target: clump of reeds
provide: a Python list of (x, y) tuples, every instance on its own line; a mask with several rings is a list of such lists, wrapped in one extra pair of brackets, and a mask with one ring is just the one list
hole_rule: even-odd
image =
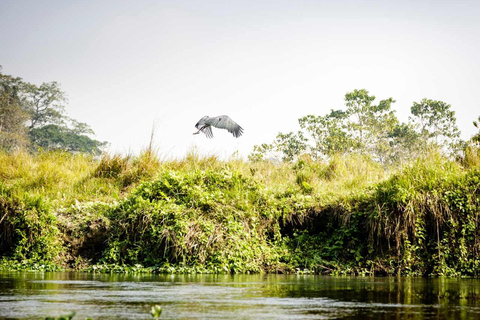
[(160, 169), (161, 163), (157, 156), (153, 153), (149, 151), (142, 151), (139, 156), (135, 157), (128, 155), (127, 156), (106, 154), (102, 156), (98, 165), (93, 173), (94, 177), (111, 179), (119, 183), (121, 187), (127, 187), (142, 180), (152, 178), (158, 171)]
[(472, 143), (466, 147), (465, 150), (464, 156), (461, 160), (462, 165), (468, 168), (480, 167), (480, 144), (478, 143)]
[(15, 186), (16, 190), (20, 192), (28, 192), (32, 194), (40, 194), (57, 200), (59, 196), (64, 196), (73, 192), (73, 185), (87, 175), (93, 167), (93, 160), (91, 156), (80, 154), (73, 155), (65, 152), (56, 151), (33, 154), (19, 151), (12, 153), (0, 153), (0, 176), (5, 184)]
[(107, 153), (102, 156), (93, 174), (95, 177), (104, 178), (117, 178), (128, 169), (130, 160), (130, 156), (124, 156), (117, 154), (113, 156)]

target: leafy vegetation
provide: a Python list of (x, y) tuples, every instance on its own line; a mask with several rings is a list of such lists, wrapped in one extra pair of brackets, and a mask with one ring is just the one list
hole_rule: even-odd
[(160, 161), (151, 150), (136, 156), (105, 156), (99, 160), (87, 155), (50, 152), (34, 155), (20, 152), (1, 153), (0, 228), (2, 268), (41, 268), (48, 270), (60, 267), (105, 272), (206, 272), (229, 273), (268, 272), (308, 272), (338, 274), (397, 274), (461, 276), (478, 275), (480, 269), (479, 248), (480, 169), (478, 165), (479, 153), (472, 153), (469, 161), (456, 162), (434, 151), (395, 170), (388, 170), (365, 155), (336, 155), (327, 160), (315, 160), (305, 155), (292, 163), (248, 162), (240, 160), (221, 161), (213, 157), (201, 157), (192, 152), (183, 160)]
[(67, 102), (66, 94), (61, 89), (57, 82), (43, 83), (39, 86), (24, 81), (20, 78), (9, 75), (3, 74), (0, 65), (0, 148), (9, 151), (27, 149), (34, 151), (39, 149), (46, 150), (61, 150), (99, 154), (106, 143), (90, 138), (95, 133), (88, 125), (69, 118), (65, 113), (65, 106)]
[(355, 90), (345, 95), (346, 110), (332, 110), (325, 116), (308, 115), (299, 119), (300, 131), (279, 134), (273, 143), (255, 146), (249, 162), (234, 158), (224, 161), (190, 152), (184, 159), (160, 161), (152, 146), (137, 156), (103, 154), (100, 159), (92, 156), (100, 151), (101, 143), (88, 137), (93, 131), (86, 125), (69, 118), (64, 114), (65, 96), (56, 82), (33, 85), (8, 75), (0, 74), (0, 262), (0, 268), (55, 270), (66, 268), (104, 272), (212, 272), (216, 273), (293, 272), (340, 274), (391, 274), (472, 276), (480, 273), (480, 150), (477, 133), (468, 143), (460, 141), (454, 113), (445, 102), (426, 99), (412, 105), (410, 122), (400, 123), (391, 107), (395, 101), (391, 98), (379, 101), (366, 90)]
[(153, 307), (152, 305), (151, 311), (150, 313), (152, 317), (156, 318), (160, 318), (162, 311), (163, 311), (161, 306), (159, 305), (154, 305)]
[(259, 161), (263, 159), (280, 159), (284, 161), (293, 161), (305, 154), (316, 160), (328, 158), (336, 154), (344, 155), (357, 153), (370, 155), (372, 159), (385, 165), (400, 165), (407, 161), (413, 160), (433, 146), (448, 155), (458, 155), (464, 147), (465, 143), (459, 139), (460, 133), (456, 124), (455, 112), (451, 110), (451, 106), (445, 102), (425, 99), (418, 103), (414, 102), (411, 108), (411, 115), (409, 123), (400, 123), (391, 107), (395, 100), (388, 98), (375, 103), (376, 98), (364, 89), (346, 93), (345, 98), (346, 110), (331, 110), (326, 116), (308, 115), (298, 119), (301, 130), (295, 133), (279, 133), (274, 141), (270, 144), (265, 143), (255, 146), (249, 158), (253, 161)]

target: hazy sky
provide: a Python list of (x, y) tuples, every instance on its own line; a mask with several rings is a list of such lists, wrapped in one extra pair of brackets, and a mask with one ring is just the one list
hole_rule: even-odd
[[(246, 157), (255, 144), (271, 142), (279, 131), (286, 132), (298, 129), (298, 118), (310, 114), (323, 115), (331, 109), (344, 108), (344, 94), (364, 87), (379, 100), (392, 97), (396, 100), (394, 107), (400, 119), (407, 121), (412, 102), (427, 98), (445, 101), (453, 106), (463, 138), (467, 139), (476, 131), (471, 122), (480, 115), (478, 96), (480, 85), (480, 1), (340, 1), (278, 1), (64, 1), (0, 1), (0, 62), (4, 73), (22, 77), (25, 81), (36, 83), (58, 81), (68, 96), (67, 112), (72, 117), (88, 124), (95, 130), (97, 139), (109, 141), (111, 152), (137, 152), (148, 144), (153, 124), (157, 124), (156, 143), (164, 157), (183, 157), (194, 145), (203, 153), (227, 157), (237, 150)], [(227, 114), (245, 129), (244, 135), (237, 139), (224, 130), (212, 129), (216, 138), (209, 140), (203, 135), (193, 135), (195, 123), (204, 115), (213, 116)]]

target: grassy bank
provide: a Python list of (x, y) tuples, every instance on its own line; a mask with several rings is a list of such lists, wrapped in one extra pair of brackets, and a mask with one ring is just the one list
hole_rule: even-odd
[(454, 162), (434, 153), (395, 169), (387, 170), (364, 156), (335, 157), (327, 162), (314, 162), (305, 157), (292, 164), (263, 162), (253, 163), (235, 159), (221, 161), (214, 157), (200, 157), (193, 152), (181, 160), (160, 161), (156, 155), (147, 151), (136, 157), (106, 156), (99, 160), (88, 156), (54, 152), (35, 155), (24, 153), (0, 154), (0, 254), (3, 268), (30, 268), (53, 269), (60, 267), (98, 271), (201, 272), (309, 272), (333, 274), (392, 274), (474, 276), (480, 273), (480, 234), (479, 230), (480, 198), (480, 171), (477, 152), (471, 152), (463, 163)]

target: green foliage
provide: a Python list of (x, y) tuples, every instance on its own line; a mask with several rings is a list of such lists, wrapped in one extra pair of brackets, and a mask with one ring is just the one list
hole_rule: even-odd
[(24, 99), (24, 108), (30, 117), (29, 129), (39, 128), (48, 124), (55, 124), (60, 125), (64, 120), (63, 112), (64, 113), (65, 104), (67, 100), (64, 92), (60, 90), (60, 85), (56, 82), (49, 83), (44, 83), (39, 86), (25, 82), (22, 92)]
[(353, 138), (347, 127), (348, 114), (341, 110), (331, 110), (331, 112), (325, 116), (319, 116), (309, 115), (299, 119), (299, 123), (300, 127), (308, 132), (312, 138), (314, 146), (310, 146), (309, 153), (315, 159), (319, 159), (325, 156), (331, 156), (334, 154), (344, 154), (356, 147), (356, 143)]
[(61, 245), (58, 240), (59, 231), (56, 225), (56, 218), (50, 211), (49, 205), (40, 196), (33, 196), (26, 194), (17, 195), (13, 189), (7, 187), (2, 183), (0, 183), (0, 255), (4, 257), (10, 257), (16, 260), (28, 263), (46, 263), (55, 262), (61, 249)]
[(466, 145), (464, 157), (460, 159), (463, 166), (467, 168), (469, 168), (480, 167), (480, 145), (472, 144)]
[(274, 143), (276, 150), (282, 152), (282, 161), (292, 161), (296, 157), (302, 154), (307, 148), (306, 144), (306, 140), (301, 131), (295, 133), (291, 132), (286, 134), (280, 133), (278, 134)]
[(160, 318), (162, 311), (163, 311), (161, 306), (159, 305), (154, 305), (156, 306), (152, 306), (150, 313), (152, 317), (156, 318)]
[(160, 168), (160, 162), (153, 152), (148, 150), (143, 152), (137, 157), (114, 155), (104, 154), (101, 159), (93, 174), (95, 177), (102, 178), (113, 179), (119, 182), (122, 187), (127, 187), (144, 179), (152, 178)]
[(420, 155), (422, 151), (422, 147), (423, 143), (420, 138), (420, 134), (415, 130), (414, 125), (410, 124), (401, 123), (393, 127), (393, 130), (388, 133), (388, 137), (390, 140), (390, 145), (391, 147), (386, 154), (385, 162), (389, 164), (394, 164), (401, 165), (407, 161), (412, 159), (416, 159)]
[(250, 161), (254, 162), (258, 162), (263, 160), (267, 160), (269, 154), (273, 152), (273, 145), (264, 143), (260, 145), (255, 145), (252, 152), (248, 157)]
[[(412, 115), (409, 123), (400, 123), (392, 107), (395, 101), (392, 97), (375, 103), (376, 98), (365, 89), (357, 90), (345, 94), (345, 110), (332, 110), (324, 116), (308, 115), (298, 119), (301, 130), (296, 133), (283, 134), (279, 133), (272, 144), (255, 145), (249, 160), (256, 161), (274, 158), (289, 162), (299, 158), (303, 155), (307, 155), (316, 160), (328, 159), (333, 156), (359, 153), (368, 154), (370, 158), (386, 166), (399, 166), (435, 148), (440, 149), (448, 155), (454, 157), (458, 157), (463, 154), (466, 144), (459, 139), (459, 131), (456, 125), (455, 112), (449, 110), (451, 106), (444, 102), (427, 99), (423, 99), (420, 103), (414, 102), (411, 109)], [(472, 141), (476, 141), (475, 135)]]
[(25, 82), (20, 78), (16, 78), (9, 75), (5, 75), (0, 72), (0, 148), (9, 151), (24, 149), (28, 146), (33, 152), (39, 149), (46, 150), (62, 149), (71, 152), (85, 152), (95, 154), (99, 154), (106, 143), (95, 140), (88, 136), (95, 133), (86, 123), (81, 123), (65, 115), (66, 96), (57, 82), (44, 83), (39, 86)]
[(25, 84), (24, 88), (24, 108), (29, 115), (30, 123), (28, 127), (33, 150), (41, 149), (46, 150), (53, 150), (57, 149), (64, 150), (71, 152), (84, 152), (94, 154), (101, 154), (101, 149), (108, 143), (97, 141), (87, 136), (94, 133), (88, 125), (69, 118), (65, 114), (65, 105), (67, 100), (64, 92), (60, 90), (60, 86), (56, 81), (38, 86), (31, 84)]
[(392, 98), (380, 101), (377, 106), (372, 104), (376, 96), (370, 96), (368, 90), (362, 89), (345, 94), (345, 103), (347, 107), (346, 113), (351, 116), (348, 126), (357, 142), (358, 150), (362, 152), (369, 152), (381, 158), (385, 150), (382, 150), (389, 145), (384, 140), (388, 138), (388, 134), (397, 123), (398, 121), (394, 113), (391, 109), (391, 104), (395, 102)]
[(176, 172), (168, 170), (162, 173), (157, 180), (141, 184), (132, 194), (110, 211), (109, 216), (111, 223), (107, 248), (104, 255), (104, 263), (155, 265), (163, 266), (172, 264), (186, 266), (205, 265), (220, 272), (260, 272), (260, 265), (268, 265), (275, 257), (275, 253), (267, 243), (275, 239), (276, 230), (272, 220), (277, 213), (268, 205), (268, 199), (261, 192), (258, 184), (237, 172), (228, 170), (212, 171)]
[(110, 224), (110, 220), (105, 216), (112, 205), (96, 201), (98, 202), (91, 202), (77, 203), (67, 208), (62, 208), (57, 210), (56, 214), (58, 222), (57, 225), (62, 235), (62, 239), (66, 250), (62, 254), (63, 263), (75, 269), (81, 269), (89, 267), (89, 264), (98, 262), (102, 257), (102, 253), (105, 249), (108, 236), (108, 231)]
[(312, 166), (311, 161), (308, 161), (308, 158), (301, 158), (294, 164), (292, 168), (296, 174), (296, 182), (297, 184), (303, 192), (303, 193), (310, 194), (313, 192), (313, 188), (311, 184), (313, 179), (313, 170)]
[(150, 149), (136, 157), (108, 156), (96, 161), (93, 157), (59, 152), (50, 152), (33, 155), (26, 153), (0, 153), (0, 213), (0, 269), (57, 270), (64, 267), (100, 272), (234, 273), (259, 272), (295, 272), (299, 273), (476, 276), (480, 270), (479, 251), (480, 173), (478, 152), (472, 152), (461, 164), (450, 160), (440, 153), (430, 153), (391, 172), (365, 154), (334, 155), (328, 160), (315, 160), (305, 154), (291, 163), (247, 162), (237, 159), (221, 161), (214, 157), (201, 157), (193, 151), (183, 160), (159, 161)]
[(27, 120), (27, 114), (22, 108), (21, 102), (22, 104), (20, 93), (22, 89), (22, 83), (20, 78), (15, 78), (9, 75), (5, 75), (0, 72), (0, 149), (10, 151), (18, 149), (25, 148), (28, 143), (27, 131), (23, 123)]
[(127, 170), (129, 164), (130, 158), (128, 157), (123, 157), (120, 155), (116, 155), (112, 156), (108, 154), (104, 154), (94, 172), (94, 176), (102, 178), (118, 178), (121, 174)]
[[(332, 203), (306, 217), (289, 232), (283, 232), (283, 237), (291, 254), (285, 258), (287, 262), (313, 272), (336, 274), (400, 274), (423, 275), (470, 276), (478, 275), (480, 271), (480, 261), (478, 254), (480, 243), (478, 235), (480, 204), (480, 172), (477, 167), (465, 173), (457, 163), (446, 160), (440, 154), (430, 154), (426, 158), (417, 160), (386, 180), (336, 203)], [(336, 166), (332, 162), (329, 168)]]
[(248, 158), (253, 161), (257, 161), (269, 159), (280, 160), (287, 162), (293, 161), (295, 159), (299, 156), (302, 155), (307, 148), (306, 142), (307, 140), (301, 131), (296, 133), (292, 132), (286, 134), (279, 132), (275, 140), (272, 144), (268, 144), (256, 145), (252, 153)]
[(106, 143), (95, 140), (85, 135), (76, 133), (75, 130), (53, 124), (49, 124), (38, 128), (31, 129), (29, 133), (31, 142), (36, 148), (40, 148), (46, 150), (53, 150), (57, 149), (64, 150), (71, 152), (82, 152), (94, 154), (100, 154), (102, 150), (101, 149)]
[[(405, 168), (402, 172), (377, 186), (371, 198), (367, 198), (359, 204), (363, 211), (372, 212), (367, 221), (371, 244), (379, 250), (386, 252), (392, 247), (397, 251), (397, 272), (421, 274), (454, 275), (451, 270), (455, 270), (456, 275), (476, 275), (479, 271), (480, 262), (475, 256), (479, 243), (471, 231), (468, 234), (467, 230), (478, 230), (478, 204), (480, 200), (478, 191), (479, 173), (477, 169), (464, 174), (458, 164), (443, 160), (439, 155), (417, 161), (413, 166)], [(470, 253), (465, 257), (466, 250)], [(448, 239), (447, 234), (453, 234)], [(462, 246), (455, 243), (458, 240)], [(461, 266), (460, 261), (466, 262)]]
[(425, 147), (430, 143), (434, 143), (441, 146), (448, 146), (452, 153), (455, 153), (460, 141), (459, 137), (460, 133), (456, 124), (455, 112), (451, 110), (451, 106), (443, 101), (438, 101), (424, 98), (420, 103), (414, 102), (412, 108), (411, 106), (412, 119), (418, 128)]

